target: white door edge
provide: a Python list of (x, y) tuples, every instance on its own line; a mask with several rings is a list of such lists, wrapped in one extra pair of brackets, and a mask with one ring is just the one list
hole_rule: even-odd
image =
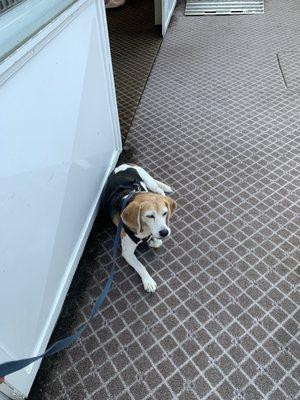
[(162, 0), (162, 36), (165, 36), (166, 33), (172, 16), (177, 2), (177, 0)]

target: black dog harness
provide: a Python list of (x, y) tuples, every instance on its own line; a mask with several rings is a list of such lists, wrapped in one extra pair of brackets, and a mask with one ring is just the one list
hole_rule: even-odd
[[(113, 172), (110, 175), (105, 186), (102, 199), (102, 203), (103, 207), (107, 210), (111, 219), (116, 214), (121, 214), (122, 201), (128, 195), (133, 192), (137, 193), (147, 191), (143, 186), (143, 182), (137, 171), (133, 168), (127, 168), (125, 171)], [(123, 222), (123, 228), (126, 233), (134, 243), (138, 244), (142, 242), (147, 242), (153, 236), (151, 235), (142, 239), (138, 238), (132, 230), (127, 226)], [(127, 204), (134, 200), (135, 195), (133, 195)]]

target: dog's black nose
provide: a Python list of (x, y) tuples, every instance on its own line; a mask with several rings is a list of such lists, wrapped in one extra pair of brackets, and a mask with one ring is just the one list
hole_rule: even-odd
[(164, 237), (168, 236), (169, 232), (167, 229), (163, 229), (159, 231), (160, 237), (164, 238)]

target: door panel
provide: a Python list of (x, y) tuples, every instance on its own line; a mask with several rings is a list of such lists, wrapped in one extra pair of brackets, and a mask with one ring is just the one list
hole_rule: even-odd
[[(34, 356), (44, 351), (58, 316), (97, 211), (97, 206), (102, 187), (108, 174), (115, 164), (121, 148), (120, 134), (115, 97), (104, 6), (103, 0), (79, 0), (15, 52), (0, 65), (0, 221), (0, 250), (1, 254), (0, 269), (0, 363), (14, 359)], [(38, 361), (27, 368), (6, 377), (7, 385), (27, 396), (39, 365)], [(12, 58), (17, 58), (20, 53), (25, 55), (17, 60), (17, 69), (14, 64), (5, 68)], [(0, 391), (4, 391), (2, 383)]]
[(177, 2), (177, 0), (162, 0), (162, 35), (164, 36), (166, 33), (172, 16)]

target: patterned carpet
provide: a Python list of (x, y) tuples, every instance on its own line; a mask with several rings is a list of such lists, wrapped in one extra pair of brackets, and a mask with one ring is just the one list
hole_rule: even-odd
[(116, 89), (121, 129), (123, 140), (125, 140), (127, 134), (132, 120), (156, 56), (162, 41), (161, 32), (161, 27), (154, 25), (154, 0), (127, 0), (124, 6), (120, 8), (107, 10), (107, 16), (112, 58)]
[[(159, 250), (140, 248), (139, 257), (159, 285), (156, 294), (145, 293), (137, 275), (120, 257), (116, 280), (103, 309), (82, 339), (70, 349), (44, 362), (31, 394), (30, 400), (105, 400), (109, 399), (188, 400), (294, 400), (299, 399), (299, 277), (300, 247), (299, 168), (300, 114), (299, 71), (293, 66), (299, 62), (296, 51), (300, 45), (300, 2), (284, 0), (267, 0), (265, 14), (260, 16), (184, 17), (184, 1), (179, 1), (169, 30), (163, 42), (126, 141), (135, 150), (135, 159), (156, 176), (173, 186), (179, 207), (172, 223), (173, 234)], [(53, 339), (71, 331), (86, 318), (111, 266), (111, 252), (114, 229), (99, 216), (83, 256)]]

